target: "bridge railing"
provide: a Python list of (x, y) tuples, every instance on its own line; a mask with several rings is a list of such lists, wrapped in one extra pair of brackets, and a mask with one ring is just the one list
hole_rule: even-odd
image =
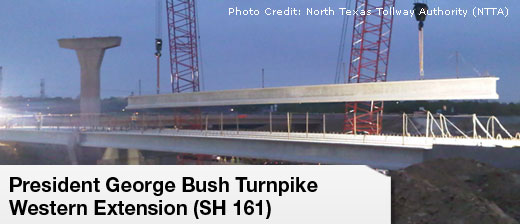
[(477, 116), (476, 114), (466, 115), (452, 115), (434, 114), (429, 111), (425, 111), (424, 114), (402, 114), (402, 136), (408, 136), (415, 135), (434, 138), (455, 138), (478, 139), (496, 139), (500, 140), (505, 139), (520, 140), (520, 134), (518, 132), (514, 135), (503, 125), (497, 117), (493, 116)]
[[(118, 131), (162, 129), (183, 130), (214, 131), (227, 131), (235, 131), (239, 133), (243, 131), (255, 132), (286, 133), (289, 137), (291, 133), (312, 134), (337, 134), (342, 133), (343, 114), (307, 113), (274, 113), (252, 114), (232, 112), (228, 113), (202, 113), (195, 115), (187, 113), (159, 113), (136, 112), (132, 113), (73, 114), (60, 114), (8, 115), (0, 117), (0, 128), (70, 129), (75, 129), (85, 131)], [(401, 118), (397, 116), (386, 116), (384, 125), (387, 129), (386, 135), (399, 135), (405, 137), (450, 138), (483, 139), (505, 139), (520, 140), (520, 133), (510, 132), (500, 121), (496, 116), (459, 115), (452, 115), (434, 114), (426, 110), (424, 113), (402, 114)], [(400, 123), (400, 119), (403, 125), (395, 125)]]

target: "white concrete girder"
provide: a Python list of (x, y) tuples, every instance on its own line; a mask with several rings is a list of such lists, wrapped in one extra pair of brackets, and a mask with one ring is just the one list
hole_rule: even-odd
[(154, 95), (129, 97), (127, 109), (170, 108), (215, 106), (238, 105), (271, 104), (314, 103), (339, 102), (380, 101), (402, 101), (425, 100), (460, 100), (483, 99), (498, 99), (496, 88), (497, 77), (445, 79), (365, 83), (304, 86), (283, 87), (271, 88), (230, 90), (219, 91)]

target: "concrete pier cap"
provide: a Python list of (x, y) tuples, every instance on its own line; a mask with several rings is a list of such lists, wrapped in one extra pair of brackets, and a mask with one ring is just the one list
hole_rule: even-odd
[(60, 39), (58, 41), (60, 47), (75, 50), (81, 67), (81, 80), (80, 103), (80, 109), (82, 116), (87, 115), (89, 116), (98, 114), (101, 112), (100, 89), (100, 70), (105, 50), (111, 48), (120, 46), (122, 38), (115, 36), (109, 37), (76, 38)]

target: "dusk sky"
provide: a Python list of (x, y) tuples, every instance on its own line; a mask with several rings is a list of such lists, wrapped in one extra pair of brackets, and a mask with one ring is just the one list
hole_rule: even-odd
[[(79, 65), (74, 51), (59, 48), (56, 40), (60, 38), (106, 36), (120, 36), (124, 39), (120, 47), (107, 50), (101, 72), (102, 97), (127, 96), (132, 91), (137, 92), (138, 80), (142, 80), (144, 94), (154, 94), (155, 82), (155, 0), (0, 0), (0, 66), (4, 66), (3, 96), (38, 96), (40, 78), (46, 79), (47, 95), (76, 97), (79, 93)], [(261, 69), (265, 68), (266, 87), (297, 85), (330, 84), (334, 82), (337, 55), (343, 16), (337, 14), (333, 16), (228, 16), (228, 8), (238, 7), (244, 9), (254, 8), (263, 11), (267, 7), (284, 9), (288, 7), (295, 7), (303, 11), (307, 8), (338, 8), (345, 5), (345, 0), (197, 0), (202, 52), (204, 90), (216, 90), (261, 87)], [(477, 71), (500, 77), (498, 91), (502, 102), (520, 102), (520, 1), (502, 0), (479, 0), (437, 1), (429, 0), (430, 8), (439, 7), (446, 9), (460, 8), (470, 10), (466, 18), (459, 16), (429, 16), (425, 24), (425, 64), (426, 78), (430, 79), (456, 77), (454, 52), (458, 50), (465, 60), (460, 62), (462, 77), (477, 77)], [(406, 16), (395, 16), (390, 59), (389, 80), (403, 80), (418, 79), (418, 56), (417, 23), (414, 18)], [(163, 2), (163, 36), (164, 42), (162, 62), (162, 93), (171, 92), (170, 84), (166, 18), (166, 10)], [(475, 7), (508, 7), (510, 16), (486, 16), (474, 18), (470, 11)], [(411, 9), (413, 1), (397, 0), (397, 9)], [(349, 38), (352, 31), (349, 23)]]

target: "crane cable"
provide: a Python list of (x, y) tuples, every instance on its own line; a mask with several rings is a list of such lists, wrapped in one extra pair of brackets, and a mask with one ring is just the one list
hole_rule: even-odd
[(200, 30), (201, 32), (199, 25), (200, 22), (199, 17), (199, 10), (198, 5), (196, 1), (194, 1), (194, 6), (196, 11), (195, 15), (196, 19), (196, 23), (195, 24), (197, 32), (197, 46), (199, 65), (199, 88), (203, 90), (201, 91), (205, 91), (204, 68), (204, 66), (202, 52), (202, 42), (200, 36)]
[[(455, 54), (451, 54), (448, 58), (448, 60), (453, 58), (455, 56), (459, 58), (463, 63), (464, 64), (470, 67), (473, 71), (479, 77), (485, 76), (485, 75), (481, 73), (479, 69), (472, 63), (470, 61), (466, 60), (462, 53), (461, 53), (457, 51)], [(459, 72), (457, 72), (457, 78), (460, 78), (460, 71), (459, 69), (464, 69), (460, 67), (458, 68)]]
[(424, 40), (423, 29), (420, 29), (419, 32), (419, 59), (420, 75), (420, 79), (423, 80), (424, 78)]
[[(347, 28), (349, 23), (350, 17), (346, 12), (343, 18), (343, 22), (340, 40), (338, 55), (337, 60), (335, 79), (334, 84), (339, 84), (341, 80), (342, 73), (344, 66), (344, 62), (345, 46), (347, 33), (348, 29)], [(346, 0), (346, 9), (350, 9), (351, 5), (351, 0)], [(344, 74), (344, 82), (346, 82), (346, 74)]]
[(424, 33), (423, 29), (424, 25), (424, 21), (425, 21), (427, 16), (428, 6), (426, 2), (421, 2), (415, 1), (414, 6), (414, 12), (416, 19), (419, 23), (418, 27), (419, 31), (419, 58), (420, 76), (420, 80), (424, 79)]

